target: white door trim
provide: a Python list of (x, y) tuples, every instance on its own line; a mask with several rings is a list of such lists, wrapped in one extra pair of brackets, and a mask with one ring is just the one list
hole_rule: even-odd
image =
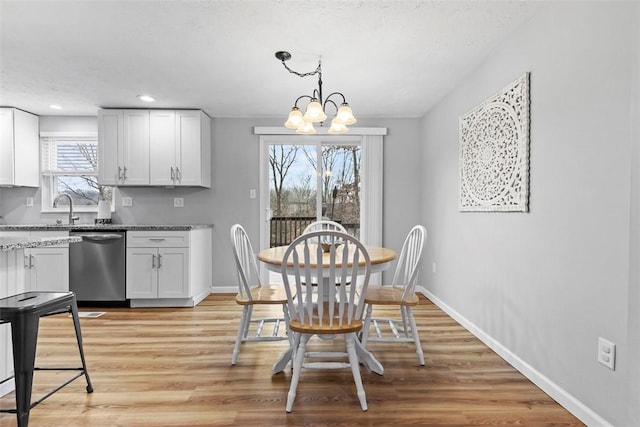
[[(341, 141), (360, 142), (362, 149), (362, 162), (361, 166), (362, 188), (361, 223), (360, 239), (367, 245), (382, 246), (383, 196), (383, 139), (387, 132), (387, 128), (350, 128), (349, 134), (335, 135), (326, 134), (326, 130), (322, 127), (319, 132), (323, 141), (337, 138)], [(266, 158), (269, 144), (274, 143), (293, 144), (297, 141), (313, 142), (318, 139), (319, 135), (299, 135), (284, 127), (254, 127), (254, 133), (260, 136), (260, 155), (259, 159), (260, 187), (260, 196), (259, 205), (261, 217), (259, 231), (259, 248), (265, 248), (269, 246), (268, 235), (264, 227), (269, 227), (270, 214), (269, 209), (269, 192), (262, 191), (269, 178)], [(370, 280), (370, 284), (379, 284), (381, 274), (374, 274)]]

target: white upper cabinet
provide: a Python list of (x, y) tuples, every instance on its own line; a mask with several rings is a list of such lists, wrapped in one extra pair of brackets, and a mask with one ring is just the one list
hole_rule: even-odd
[[(202, 110), (100, 110), (99, 115), (100, 155), (100, 184), (139, 186), (194, 186), (211, 187), (211, 120)], [(114, 154), (114, 146), (118, 147)]]
[(98, 150), (98, 182), (103, 185), (115, 185), (120, 184), (121, 174), (121, 166), (118, 165), (118, 145), (123, 137), (123, 115), (121, 110), (98, 110), (98, 133), (99, 137)]
[(123, 185), (149, 185), (149, 154), (150, 150), (149, 129), (149, 111), (145, 110), (124, 110), (123, 113), (124, 124), (123, 128), (122, 163), (124, 165), (123, 174), (124, 180)]
[(151, 110), (151, 117), (151, 166), (151, 185), (168, 186), (194, 186), (211, 187), (210, 164), (211, 142), (211, 122), (209, 117), (200, 110), (179, 110), (175, 111)]
[(150, 181), (152, 185), (167, 186), (171, 186), (175, 185), (177, 172), (175, 140), (176, 140), (176, 115), (174, 110), (152, 110), (150, 116), (150, 139), (153, 145), (153, 151), (150, 152)]
[(99, 110), (98, 115), (99, 153), (99, 183), (103, 185), (136, 186), (149, 185), (149, 110)]
[(0, 185), (11, 186), (39, 187), (39, 162), (39, 120), (38, 116), (13, 108), (0, 108)]
[(176, 185), (189, 186), (196, 186), (211, 187), (211, 122), (209, 117), (201, 111), (192, 111), (176, 111), (176, 163), (179, 168), (177, 176)]

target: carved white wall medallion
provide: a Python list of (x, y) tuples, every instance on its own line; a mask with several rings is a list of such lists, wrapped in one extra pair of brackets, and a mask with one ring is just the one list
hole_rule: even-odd
[(498, 93), (460, 117), (460, 194), (459, 207), (460, 211), (511, 211), (528, 212), (529, 167), (529, 73), (525, 73)]

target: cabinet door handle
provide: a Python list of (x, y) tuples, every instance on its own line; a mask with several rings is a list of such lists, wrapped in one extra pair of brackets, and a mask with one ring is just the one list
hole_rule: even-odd
[(34, 260), (36, 258), (32, 255), (30, 255), (30, 260), (29, 264), (31, 269), (35, 268), (36, 266)]
[(171, 169), (171, 180), (174, 181), (175, 181), (175, 176), (174, 169), (173, 167), (169, 168)]
[(165, 238), (149, 238), (150, 241), (156, 242), (160, 242), (166, 240)]
[(182, 177), (180, 169), (176, 166), (176, 180), (179, 182), (181, 182)]
[(122, 167), (118, 166), (118, 175), (117, 180), (120, 181), (122, 180), (122, 177), (121, 168)]
[(30, 256), (28, 255), (24, 255), (24, 267), (25, 269), (30, 268)]
[(123, 181), (126, 181), (127, 179), (127, 167), (125, 167), (127, 166), (123, 167)]
[(152, 254), (152, 269), (155, 269), (156, 267), (156, 261), (155, 263), (156, 255), (154, 254)]
[(158, 255), (158, 269), (162, 267), (161, 259), (162, 261), (162, 255)]

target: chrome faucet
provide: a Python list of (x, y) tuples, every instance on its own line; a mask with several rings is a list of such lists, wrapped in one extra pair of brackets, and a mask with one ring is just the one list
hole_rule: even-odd
[(64, 196), (68, 199), (69, 205), (69, 223), (70, 225), (74, 225), (75, 221), (79, 219), (79, 217), (73, 215), (73, 203), (72, 199), (70, 195), (66, 193), (61, 193), (56, 196), (56, 197), (53, 202), (53, 208), (57, 207), (58, 203), (59, 200)]

